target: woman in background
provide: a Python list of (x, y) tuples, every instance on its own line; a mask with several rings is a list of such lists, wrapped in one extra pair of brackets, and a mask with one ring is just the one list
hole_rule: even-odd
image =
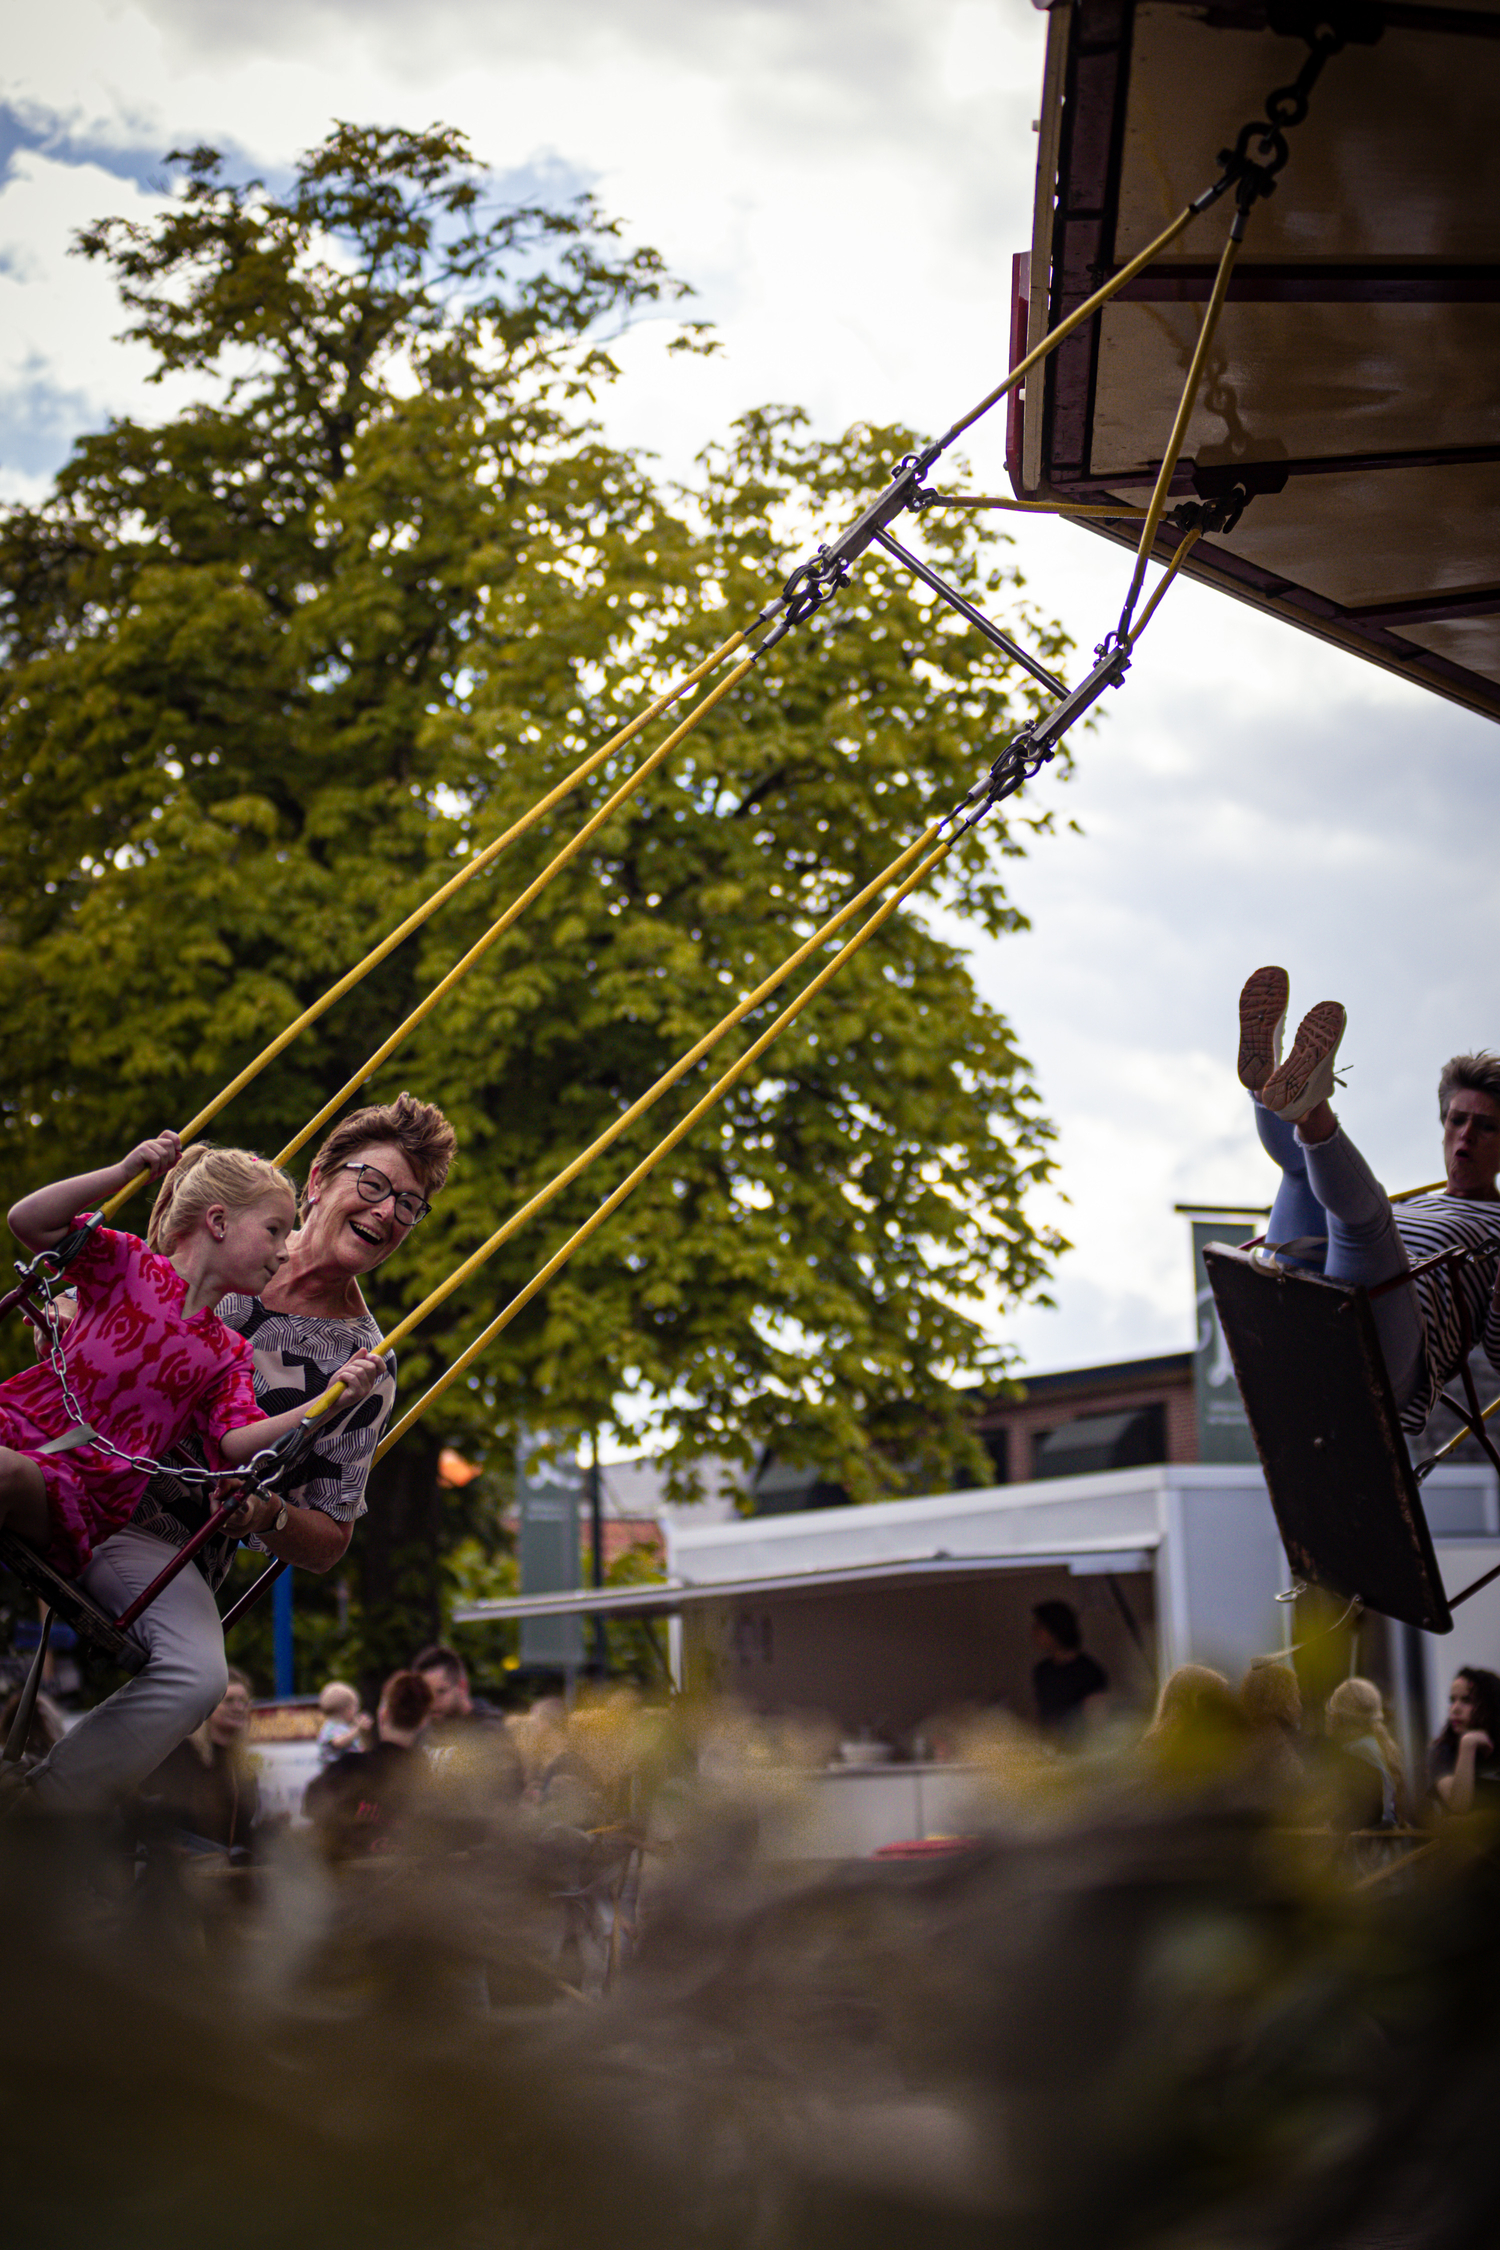
[(1348, 1826), (1361, 1828), (1392, 1827), (1407, 1817), (1405, 1768), (1398, 1746), (1385, 1724), (1382, 1694), (1374, 1682), (1355, 1675), (1334, 1688), (1326, 1703), (1327, 1736), (1331, 1753), (1339, 1761), (1337, 1770), (1347, 1783)]
[(142, 1787), (142, 1799), (189, 1844), (212, 1844), (234, 1855), (248, 1852), (259, 1809), (257, 1779), (243, 1749), (251, 1707), (250, 1683), (242, 1672), (230, 1668), (224, 1696), (202, 1725), (177, 1747)]
[(1500, 1805), (1500, 1675), (1479, 1666), (1460, 1667), (1450, 1687), (1448, 1723), (1428, 1748), (1428, 1778), (1430, 1794), (1450, 1813), (1467, 1813), (1485, 1799)]

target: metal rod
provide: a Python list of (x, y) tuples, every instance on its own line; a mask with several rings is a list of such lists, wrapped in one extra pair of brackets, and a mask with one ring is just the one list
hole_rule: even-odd
[[(184, 1144), (194, 1138), (301, 1033), (366, 976), (453, 895), (488, 866), (606, 760), (746, 641), (746, 631), (739, 630), (595, 750), (503, 833), (479, 851), (289, 1025), (181, 1130)], [(146, 1176), (139, 1172), (106, 1203), (104, 1216), (111, 1217)]]
[(40, 1316), (36, 1307), (32, 1302), (29, 1292), (34, 1285), (31, 1281), (21, 1281), (0, 1297), (0, 1319), (19, 1304), (33, 1325), (40, 1325)]
[(875, 532), (874, 541), (906, 566), (990, 641), (1051, 693), (1063, 699), (1068, 693), (1066, 686), (990, 621), (971, 603), (920, 558), (909, 551), (885, 529)]
[(1180, 570), (1190, 552), (1201, 536), (1200, 529), (1190, 529), (1179, 544), (1139, 618), (1133, 624), (1130, 635), (1132, 646), (1146, 628), (1164, 596)]
[(1004, 380), (946, 432), (935, 450), (944, 451), (1080, 326), (1121, 291), (1176, 240), (1189, 224), (1212, 205), (1231, 183), (1227, 172), (1196, 198), (1149, 244), (1055, 327), (1009, 371)]
[[(1462, 1444), (1473, 1433), (1466, 1427), (1457, 1432), (1439, 1448), (1422, 1466), (1424, 1472), (1439, 1463)], [(1483, 1409), (1480, 1419), (1487, 1422), (1500, 1408), (1500, 1395)]]
[(1500, 1565), (1497, 1565), (1457, 1594), (1447, 1597), (1449, 1610), (1458, 1606), (1491, 1582), (1495, 1578), (1500, 1576)]
[(1007, 511), (1050, 516), (1091, 518), (1143, 522), (1145, 511), (1128, 503), (1112, 506), (1090, 503), (1028, 501), (992, 495), (974, 495), (950, 493), (927, 493), (922, 502), (923, 512), (937, 506)]
[(1140, 1628), (1119, 1584), (1117, 1575), (1111, 1572), (1105, 1574), (1106, 1583), (1121, 1615), (1131, 1638), (1138, 1652), (1144, 1659), (1148, 1656)]
[(1243, 208), (1237, 211), (1222, 253), (1213, 291), (1208, 303), (1188, 369), (1173, 424), (1142, 527), (1134, 571), (1123, 608), (1119, 630), (1122, 636), (1128, 632), (1168, 495), (1171, 481), (1184, 447), (1206, 360), (1216, 333), (1234, 263), (1242, 243), (1248, 212)]
[(221, 1528), (226, 1519), (243, 1503), (237, 1498), (221, 1504), (205, 1522), (176, 1553), (169, 1564), (113, 1622), (115, 1630), (124, 1632), (197, 1555), (206, 1544)]
[[(596, 1428), (590, 1432), (591, 1448), (588, 1486), (591, 1532), (591, 1584), (596, 1591), (604, 1586), (602, 1478), (598, 1454), (598, 1433)], [(607, 1669), (606, 1627), (602, 1616), (598, 1611), (591, 1613), (590, 1621), (593, 1665), (602, 1680)]]
[(38, 1647), (19, 1699), (0, 1763), (20, 1764), (31, 1725), (50, 1641), (54, 1612), (49, 1606), (45, 1612)]
[(258, 1576), (221, 1619), (221, 1628), (226, 1635), (242, 1617), (270, 1588), (274, 1580), (290, 1567), (285, 1558), (277, 1560)]
[(1129, 666), (1130, 654), (1129, 644), (1117, 643), (1103, 655), (1083, 681), (1036, 727), (1032, 740), (1035, 747), (1041, 749), (1056, 743), (1073, 723), (1094, 703), (1107, 687), (1117, 684)]

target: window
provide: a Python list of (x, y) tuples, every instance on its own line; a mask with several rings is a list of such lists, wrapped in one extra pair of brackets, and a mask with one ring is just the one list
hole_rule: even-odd
[(1155, 1401), (1137, 1408), (1079, 1416), (1051, 1431), (1034, 1433), (1032, 1444), (1032, 1477), (1037, 1480), (1093, 1473), (1158, 1463), (1166, 1458), (1164, 1402)]

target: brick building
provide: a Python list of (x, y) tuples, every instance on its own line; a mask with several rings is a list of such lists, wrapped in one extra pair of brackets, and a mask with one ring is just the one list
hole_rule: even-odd
[(1198, 1453), (1192, 1353), (1184, 1352), (1036, 1376), (1022, 1382), (1020, 1397), (998, 1400), (985, 1407), (977, 1427), (994, 1463), (995, 1483), (1014, 1483), (1163, 1463), (1196, 1464)]
[[(994, 1484), (1022, 1483), (1162, 1464), (1192, 1465), (1198, 1460), (1192, 1353), (1182, 1352), (1031, 1377), (1018, 1384), (1016, 1394), (981, 1404), (975, 1428), (991, 1456)], [(632, 1547), (662, 1549), (662, 1525), (674, 1515), (695, 1523), (729, 1520), (742, 1511), (745, 1471), (714, 1459), (700, 1463), (706, 1500), (679, 1511), (666, 1503), (664, 1474), (648, 1455), (606, 1464), (602, 1474), (604, 1552), (606, 1568)], [(748, 1480), (749, 1513), (770, 1516), (846, 1504), (847, 1494), (806, 1467), (786, 1463), (767, 1451)], [(479, 1472), (455, 1453), (444, 1452), (440, 1466), (442, 1482), (458, 1485)], [(583, 1548), (588, 1546), (587, 1509), (579, 1510)]]
[[(1165, 1463), (1194, 1464), (1198, 1458), (1192, 1353), (1184, 1352), (1030, 1377), (1019, 1384), (1015, 1395), (983, 1404), (976, 1429), (991, 1456), (995, 1484), (1020, 1483)], [(767, 1454), (750, 1483), (755, 1515), (782, 1514), (839, 1505), (848, 1498), (841, 1488)]]

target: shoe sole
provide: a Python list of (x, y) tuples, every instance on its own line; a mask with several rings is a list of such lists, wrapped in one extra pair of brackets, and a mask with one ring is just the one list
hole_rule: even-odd
[(1281, 1035), (1284, 1027), (1289, 997), (1289, 978), (1284, 968), (1269, 966), (1254, 971), (1242, 989), (1239, 1001), (1240, 1039), (1238, 1058), (1239, 1083), (1253, 1092), (1259, 1092), (1277, 1068)]
[(1330, 1060), (1343, 1038), (1347, 1013), (1341, 1004), (1329, 1002), (1316, 1004), (1301, 1021), (1292, 1049), (1284, 1062), (1259, 1091), (1263, 1105), (1281, 1115), (1302, 1105), (1313, 1076)]

